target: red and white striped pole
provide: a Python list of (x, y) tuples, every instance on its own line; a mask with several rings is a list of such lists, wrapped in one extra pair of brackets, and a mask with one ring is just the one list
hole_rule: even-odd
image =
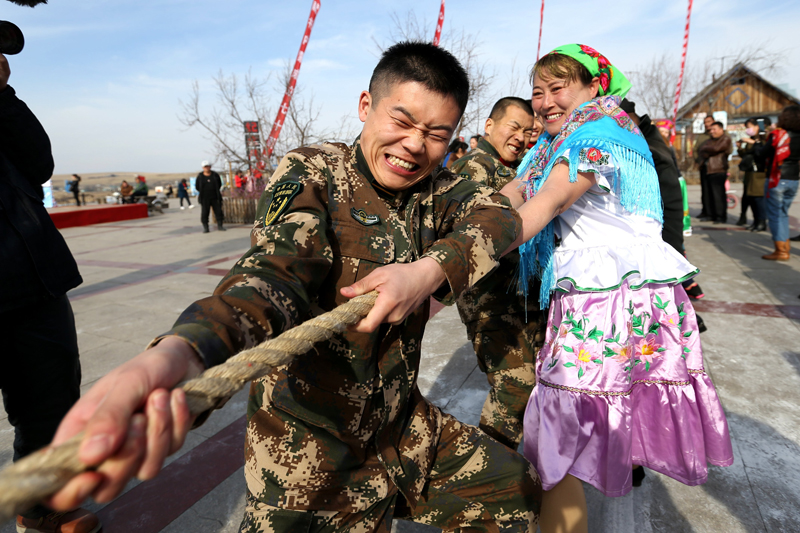
[(442, 0), (436, 28), (435, 35), (433, 41), (433, 46), (439, 46), (440, 39), (442, 31), (443, 24), (445, 13), (445, 0)]
[(276, 118), (274, 122), (266, 143), (265, 154), (268, 159), (271, 156), (285, 120), (296, 85), (302, 61), (317, 14), (320, 8), (320, 0), (313, 0), (310, 15), (308, 19), (304, 34), (289, 82)]
[(541, 4), (540, 13), (540, 24), (538, 40), (537, 53), (537, 62), (540, 57), (541, 43), (542, 37), (543, 21), (545, 2), (545, 0), (542, 0)]
[(693, 0), (688, 0), (688, 8), (686, 20), (680, 71), (676, 89), (673, 114), (673, 124), (677, 123), (676, 122), (678, 112), (684, 74), (688, 46), (691, 12), (692, 10)]

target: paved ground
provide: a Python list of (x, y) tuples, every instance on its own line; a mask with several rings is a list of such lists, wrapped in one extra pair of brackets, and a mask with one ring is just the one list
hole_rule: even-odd
[[(730, 423), (737, 462), (730, 468), (712, 468), (707, 485), (690, 488), (649, 470), (643, 486), (622, 498), (609, 499), (587, 487), (592, 532), (777, 532), (800, 531), (800, 271), (800, 248), (795, 244), (791, 261), (784, 263), (764, 262), (759, 256), (772, 249), (768, 233), (751, 234), (733, 226), (697, 226), (687, 244), (690, 260), (704, 271), (699, 279), (707, 297), (696, 306), (710, 330), (702, 335), (707, 369), (717, 387)], [(174, 207), (152, 218), (63, 230), (80, 267), (85, 283), (69, 294), (76, 314), (83, 367), (83, 390), (108, 371), (138, 353), (151, 338), (165, 330), (189, 303), (210, 293), (222, 275), (249, 246), (248, 227), (229, 227), (229, 232), (200, 233), (198, 210), (179, 210)], [(241, 393), (199, 429), (191, 433), (185, 447), (171, 459), (161, 477), (144, 484), (132, 483), (121, 497), (106, 506), (89, 505), (102, 516), (106, 532), (168, 532), (227, 533), (237, 531), (243, 506), (242, 441), (246, 397)], [(487, 389), (455, 309), (446, 308), (432, 318), (423, 342), (424, 360), (419, 386), (429, 399), (465, 422), (476, 423)], [(0, 465), (10, 462), (13, 432), (4, 417), (0, 421)], [(433, 532), (432, 528), (397, 522), (397, 532)], [(793, 207), (792, 236), (800, 232), (800, 203)], [(690, 187), (695, 214), (698, 187)], [(0, 527), (0, 533), (11, 533), (15, 529), (9, 524)]]

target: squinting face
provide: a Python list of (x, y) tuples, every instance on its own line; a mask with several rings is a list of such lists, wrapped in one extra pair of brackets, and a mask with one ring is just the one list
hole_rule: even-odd
[(534, 75), (532, 102), (533, 109), (543, 119), (545, 131), (554, 136), (558, 134), (564, 123), (573, 111), (586, 102), (597, 96), (599, 83), (598, 78), (594, 78), (588, 86), (578, 80), (568, 83), (563, 79), (556, 78), (544, 79), (538, 75)]
[(379, 101), (375, 101), (372, 94), (366, 91), (362, 92), (359, 102), (359, 117), (364, 123), (361, 138), (361, 148), (371, 172), (378, 183), (384, 188), (395, 191), (404, 190), (428, 176), (446, 155), (450, 139), (462, 114), (453, 96), (446, 96), (430, 91), (418, 82), (402, 82), (392, 85)]
[(509, 162), (516, 161), (527, 145), (534, 127), (534, 117), (516, 105), (511, 105), (506, 108), (504, 116), (496, 121), (490, 118), (486, 122), (485, 128), (487, 141), (495, 148), (502, 159)]

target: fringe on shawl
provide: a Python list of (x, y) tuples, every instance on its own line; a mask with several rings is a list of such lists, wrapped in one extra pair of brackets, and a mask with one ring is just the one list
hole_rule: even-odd
[[(663, 207), (657, 175), (653, 164), (641, 153), (621, 144), (602, 139), (582, 139), (571, 142), (568, 137), (559, 149), (559, 153), (569, 148), (569, 181), (575, 183), (577, 179), (580, 152), (582, 148), (597, 148), (612, 155), (615, 173), (612, 185), (614, 193), (622, 205), (628, 212), (649, 217), (663, 223)], [(528, 298), (529, 282), (534, 274), (542, 280), (539, 301), (541, 310), (548, 307), (551, 294), (555, 288), (557, 282), (554, 267), (554, 250), (555, 246), (554, 221), (550, 221), (542, 231), (520, 247), (521, 255), (518, 284), (518, 292)], [(547, 178), (528, 181), (528, 198), (532, 198)], [(521, 162), (519, 175), (524, 175), (531, 163), (534, 150), (531, 150)], [(547, 177), (559, 158), (554, 155), (542, 174)]]

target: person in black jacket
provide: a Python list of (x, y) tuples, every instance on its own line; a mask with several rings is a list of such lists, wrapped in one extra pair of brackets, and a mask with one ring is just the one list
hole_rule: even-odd
[[(66, 292), (82, 283), (76, 263), (65, 241), (54, 225), (43, 204), (42, 184), (51, 178), (54, 167), (49, 138), (37, 119), (7, 83), (11, 71), (6, 58), (0, 54), (0, 338), (3, 344), (0, 350), (0, 387), (9, 422), (15, 429), (13, 460), (17, 460), (49, 444), (62, 418), (79, 398), (81, 373), (74, 317)], [(18, 530), (31, 532), (63, 530), (88, 533), (99, 530), (100, 524), (96, 516), (82, 509), (63, 514), (38, 506), (17, 517)]]
[[(659, 185), (664, 209), (663, 218), (662, 239), (680, 253), (685, 256), (683, 233), (683, 202), (680, 181), (680, 171), (673, 153), (648, 115), (638, 116), (635, 112), (635, 103), (624, 99), (621, 106), (637, 125), (641, 131), (651, 151), (659, 181)], [(692, 279), (682, 283), (689, 296), (695, 299), (703, 298), (704, 294), (696, 281)], [(698, 316), (699, 328), (701, 332), (706, 329), (702, 321)]]
[(215, 217), (217, 221), (217, 227), (219, 231), (226, 231), (223, 227), (222, 200), (221, 190), (222, 183), (219, 174), (212, 170), (209, 161), (202, 161), (203, 172), (198, 173), (195, 184), (198, 194), (199, 201), (201, 205), (201, 221), (203, 228), (203, 233), (208, 233), (209, 229), (208, 225), (209, 211), (213, 208)]

